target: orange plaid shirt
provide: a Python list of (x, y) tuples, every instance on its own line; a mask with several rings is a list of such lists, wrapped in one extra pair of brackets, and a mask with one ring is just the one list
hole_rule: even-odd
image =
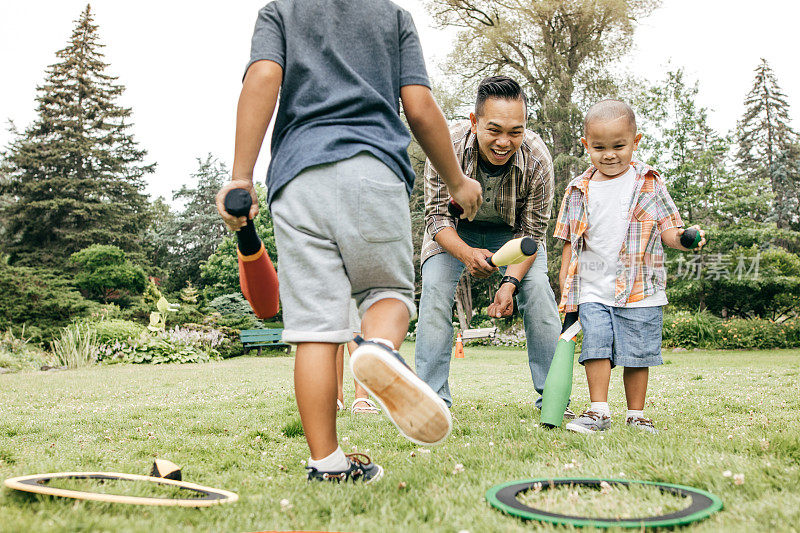
[[(616, 273), (614, 296), (614, 306), (620, 306), (639, 301), (666, 288), (666, 271), (664, 267), (664, 253), (660, 234), (670, 228), (682, 227), (683, 223), (676, 207), (667, 190), (663, 180), (656, 170), (642, 163), (633, 161), (632, 165), (636, 172), (634, 191), (629, 203), (628, 215), (629, 223), (626, 237), (620, 250)], [(581, 175), (572, 180), (566, 189), (553, 236), (572, 243), (571, 256), (559, 308), (563, 312), (577, 311), (580, 292), (579, 259), (583, 248), (585, 232), (588, 228), (588, 193), (590, 180), (597, 168), (592, 166)]]

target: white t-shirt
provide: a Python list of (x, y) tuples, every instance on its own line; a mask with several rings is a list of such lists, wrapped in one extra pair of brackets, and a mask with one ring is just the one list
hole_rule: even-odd
[[(588, 227), (584, 235), (584, 248), (580, 255), (579, 272), (581, 279), (579, 303), (597, 302), (613, 307), (617, 265), (619, 261), (619, 253), (627, 235), (629, 223), (628, 209), (633, 193), (635, 182), (635, 171), (632, 166), (624, 175), (608, 180), (602, 181), (590, 180), (588, 191)], [(666, 293), (662, 290), (637, 302), (627, 304), (623, 307), (638, 307), (661, 306), (667, 304)]]

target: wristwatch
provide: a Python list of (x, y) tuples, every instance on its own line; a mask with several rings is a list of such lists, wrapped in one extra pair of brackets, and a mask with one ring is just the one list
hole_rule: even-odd
[(501, 280), (500, 286), (501, 285), (508, 282), (508, 283), (512, 283), (515, 287), (513, 294), (514, 297), (518, 294), (520, 285), (520, 280), (512, 276), (505, 275)]

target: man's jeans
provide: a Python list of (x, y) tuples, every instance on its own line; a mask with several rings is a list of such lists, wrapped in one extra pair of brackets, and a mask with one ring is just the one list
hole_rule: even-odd
[[(417, 373), (450, 407), (452, 400), (448, 381), (453, 337), (452, 314), (456, 286), (465, 266), (448, 253), (444, 252), (428, 258), (422, 266), (422, 289), (416, 337), (415, 363)], [(522, 280), (516, 302), (523, 315), (529, 365), (534, 386), (539, 395), (535, 406), (541, 407), (541, 395), (560, 332), (561, 326), (554, 294), (549, 284), (547, 273), (547, 256), (545, 247), (541, 244), (536, 260)], [(467, 244), (475, 248), (484, 248), (494, 252), (514, 236), (511, 229), (503, 227), (466, 228), (467, 224), (459, 224), (458, 234)], [(505, 272), (505, 267), (500, 267), (501, 272)]]

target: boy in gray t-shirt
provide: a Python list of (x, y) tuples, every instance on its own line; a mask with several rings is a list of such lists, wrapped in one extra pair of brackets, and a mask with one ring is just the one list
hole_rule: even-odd
[(412, 253), (408, 196), (415, 178), (406, 151), (410, 138), (399, 116), (400, 99), (412, 131), (455, 199), (472, 219), (481, 202), (480, 185), (464, 176), (453, 151), (446, 122), (431, 94), (418, 37), (410, 14), (387, 0), (275, 0), (260, 10), (253, 37), (251, 54), (238, 107), (233, 178), (217, 195), (218, 209), (231, 230), (246, 224), (246, 217), (233, 217), (224, 210), (223, 199), (232, 188), (248, 189), (254, 202), (250, 218), (259, 212), (252, 182), (254, 164), (281, 91), (272, 140), (272, 158), (267, 176), (268, 200), (274, 222), (285, 341), (297, 344), (295, 378), (297, 403), (311, 455), (308, 464), (308, 479), (377, 481), (383, 469), (361, 454), (343, 454), (336, 437), (336, 346), (352, 339), (348, 313), (349, 298), (355, 298), (361, 313), (363, 338), (350, 359), (355, 378), (373, 395), (404, 436), (417, 443), (432, 444), (444, 440), (452, 427), (449, 410), (434, 392), (407, 367), (396, 351), (406, 334), (410, 317), (415, 314)]

